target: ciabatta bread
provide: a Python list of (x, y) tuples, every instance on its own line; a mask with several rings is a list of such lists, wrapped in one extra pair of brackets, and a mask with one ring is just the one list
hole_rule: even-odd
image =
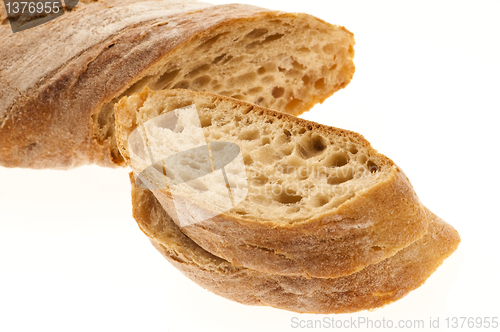
[[(204, 249), (236, 265), (264, 272), (325, 278), (344, 276), (389, 257), (420, 238), (427, 232), (428, 218), (407, 177), (390, 159), (379, 153), (359, 134), (345, 130), (321, 125), (241, 101), (216, 95), (183, 90), (145, 91), (122, 99), (115, 107), (118, 145), (122, 154), (144, 181), (152, 185), (153, 192), (184, 233)], [(198, 179), (193, 181), (179, 193), (174, 195), (169, 187), (161, 188), (164, 183), (198, 172), (205, 167), (198, 157), (185, 161), (176, 169), (160, 164), (150, 167), (149, 153), (158, 161), (163, 159), (164, 151), (176, 149), (174, 140), (192, 138), (197, 128), (188, 119), (173, 129), (153, 121), (189, 105), (194, 105), (199, 116), (201, 135), (208, 142), (230, 142), (239, 146), (246, 171), (248, 188), (244, 188), (238, 179), (231, 188), (233, 196), (246, 190), (246, 197), (227, 212), (215, 213), (215, 207), (223, 204), (225, 183), (200, 183)], [(131, 151), (129, 138), (134, 133), (143, 133), (142, 151)], [(211, 214), (211, 218), (184, 225), (183, 220)]]
[(269, 274), (237, 266), (206, 251), (182, 233), (151, 192), (135, 185), (135, 178), (131, 176), (132, 190), (133, 214), (140, 228), (151, 240), (153, 244), (167, 260), (193, 281), (216, 294), (247, 305), (265, 305), (298, 312), (317, 313), (327, 314), (332, 313), (345, 313), (377, 308), (398, 300), (424, 283), (427, 279), (457, 247), (460, 241), (458, 233), (448, 224), (427, 210), (430, 219), (429, 232), (421, 239), (389, 258), (349, 276), (334, 279), (322, 278), (306, 278), (299, 276), (285, 276), (277, 274)]
[[(303, 112), (348, 84), (354, 72), (353, 57), (353, 35), (342, 27), (332, 25), (306, 14), (292, 14), (239, 4), (213, 6), (209, 4), (190, 0), (149, 1), (145, 0), (104, 0), (100, 1), (82, 1), (70, 12), (48, 23), (13, 34), (7, 24), (0, 25), (0, 165), (10, 167), (53, 168), (66, 168), (93, 163), (105, 166), (124, 166), (123, 158), (116, 147), (113, 106), (121, 97), (141, 90), (146, 85), (153, 89), (184, 88), (214, 92), (296, 114)], [(0, 19), (6, 22), (5, 12)]]

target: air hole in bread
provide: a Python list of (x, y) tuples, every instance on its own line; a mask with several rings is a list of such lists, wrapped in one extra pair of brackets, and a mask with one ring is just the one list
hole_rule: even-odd
[(302, 80), (304, 84), (304, 85), (308, 85), (309, 84), (311, 79), (310, 80), (310, 76), (306, 75), (305, 74), (302, 78)]
[(288, 156), (292, 154), (294, 150), (294, 146), (290, 144), (289, 144), (281, 147), (279, 151), (285, 156)]
[(376, 251), (381, 251), (383, 248), (380, 246), (373, 246), (372, 245), (371, 250)]
[(269, 43), (277, 40), (283, 37), (284, 35), (285, 34), (278, 33), (276, 34), (270, 35), (265, 38), (261, 43), (261, 45)]
[(337, 64), (335, 62), (330, 68), (331, 71), (335, 70), (337, 68)]
[(333, 44), (329, 43), (325, 45), (324, 45), (322, 49), (323, 51), (324, 52), (329, 54), (334, 52), (335, 50), (335, 46)]
[(352, 180), (354, 177), (354, 170), (351, 168), (340, 168), (335, 172), (331, 173), (326, 182), (330, 185), (337, 185)]
[[(152, 88), (155, 89), (162, 89), (164, 88), (170, 83), (174, 80), (180, 71), (180, 69), (179, 69), (167, 72), (159, 77), (159, 78), (155, 83)], [(127, 95), (127, 93), (124, 94)]]
[(210, 76), (206, 75), (204, 75), (195, 79), (192, 84), (191, 88), (194, 89), (199, 89), (203, 88), (209, 84), (211, 80)]
[(233, 209), (234, 212), (239, 215), (243, 216), (248, 214), (247, 212), (241, 209)]
[(303, 197), (301, 195), (297, 195), (296, 191), (290, 188), (288, 188), (280, 186), (274, 186), (273, 189), (273, 200), (274, 200), (282, 204), (293, 204), (297, 203), (301, 201)]
[[(95, 125), (94, 132), (94, 139), (101, 144), (111, 144), (115, 143), (115, 129), (114, 123), (115, 121), (114, 108), (113, 106), (116, 101), (114, 100), (109, 103), (104, 104), (101, 108), (98, 113), (91, 115)], [(115, 161), (119, 163), (123, 161), (123, 157), (121, 155), (118, 150), (118, 147), (114, 144), (111, 150), (111, 158)]]
[(324, 89), (325, 87), (325, 80), (326, 79), (322, 78), (316, 81), (314, 85), (316, 89), (321, 90), (319, 89)]
[(153, 76), (146, 76), (129, 87), (124, 93), (126, 95), (128, 95), (142, 91), (143, 88), (151, 82), (154, 78)]
[(230, 96), (235, 99), (241, 100), (245, 100), (246, 98), (245, 96), (240, 94), (238, 94)]
[(286, 158), (286, 163), (292, 167), (293, 167), (297, 168), (305, 166), (306, 163), (305, 163), (304, 159), (301, 158), (295, 155), (292, 155)]
[(230, 55), (226, 57), (225, 57), (221, 63), (220, 65), (224, 65), (226, 64), (234, 58), (232, 57), (234, 56)]
[(254, 140), (260, 137), (260, 133), (258, 129), (245, 129), (247, 130), (243, 130), (239, 135), (239, 138), (243, 140)]
[(225, 96), (229, 97), (233, 95), (233, 91), (222, 91), (220, 92), (219, 93), (219, 94)]
[(223, 54), (215, 58), (212, 62), (212, 64), (218, 64), (226, 55), (227, 54)]
[(247, 45), (246, 48), (248, 49), (252, 49), (259, 45), (261, 43), (258, 41), (254, 41), (256, 42), (253, 42)]
[(269, 180), (268, 177), (263, 174), (258, 174), (258, 175), (252, 178), (251, 179), (250, 183), (251, 185), (260, 186), (265, 185), (268, 181)]
[(315, 207), (320, 207), (326, 205), (330, 200), (330, 198), (324, 195), (318, 195), (312, 199), (312, 205)]
[(257, 71), (258, 74), (261, 75), (266, 73), (266, 69), (264, 67), (260, 67)]
[(251, 94), (256, 94), (262, 92), (263, 88), (261, 87), (256, 87), (249, 90), (250, 95)]
[[(308, 159), (316, 156), (324, 151), (326, 147), (326, 141), (320, 136), (315, 134), (311, 136), (308, 135), (303, 137), (299, 143), (298, 141), (298, 151), (301, 157), (305, 159)], [(307, 129), (312, 130), (312, 125)]]
[(249, 154), (245, 154), (243, 157), (244, 164), (248, 166), (253, 164), (253, 159)]
[(195, 77), (201, 73), (208, 71), (210, 68), (210, 64), (205, 64), (196, 68), (188, 73), (183, 77), (187, 78), (191, 78)]
[(210, 127), (212, 124), (212, 118), (209, 116), (200, 116), (200, 123), (202, 127), (203, 128)]
[(370, 159), (367, 163), (368, 168), (371, 173), (374, 173), (378, 171), (379, 169), (378, 165), (376, 164), (371, 160)]
[(282, 87), (275, 87), (272, 92), (273, 97), (275, 98), (279, 98), (283, 96), (284, 92), (284, 88)]
[(297, 61), (295, 60), (293, 60), (292, 64), (293, 68), (298, 70), (301, 71), (305, 70), (306, 68), (306, 67)]
[(349, 161), (349, 156), (344, 152), (340, 151), (329, 155), (324, 159), (323, 164), (324, 166), (331, 167), (340, 167), (346, 165)]
[(275, 81), (275, 77), (271, 75), (266, 75), (261, 78), (262, 83), (267, 84), (271, 84)]
[(318, 135), (313, 135), (311, 138), (311, 142), (312, 148), (313, 150), (319, 152), (317, 153), (324, 151), (326, 147), (326, 144), (324, 138)]
[(306, 47), (301, 47), (297, 49), (297, 51), (305, 53), (309, 53), (311, 52), (310, 48)]
[(302, 75), (302, 71), (300, 71), (296, 69), (291, 69), (286, 72), (286, 76), (289, 77), (300, 78)]
[(348, 148), (349, 152), (353, 154), (353, 155), (358, 153), (358, 149), (355, 147), (357, 146), (351, 145)]
[(177, 83), (173, 86), (173, 89), (188, 89), (189, 87), (189, 82), (187, 81), (181, 81)]
[(260, 28), (262, 29), (255, 29), (251, 31), (251, 32), (246, 35), (246, 38), (251, 38), (253, 39), (261, 37), (269, 32), (268, 31), (268, 30), (264, 28)]
[[(241, 111), (243, 112), (241, 113), (246, 114), (253, 110), (255, 108), (252, 106), (249, 106), (245, 109)], [(251, 122), (246, 122), (249, 123)]]
[(225, 33), (218, 34), (208, 39), (198, 46), (198, 49), (202, 49), (204, 48), (208, 49), (209, 48), (222, 36), (229, 34), (229, 32), (223, 32)]
[(248, 73), (246, 73), (236, 77), (236, 82), (239, 84), (249, 84), (256, 79), (257, 75), (256, 73), (252, 72)]

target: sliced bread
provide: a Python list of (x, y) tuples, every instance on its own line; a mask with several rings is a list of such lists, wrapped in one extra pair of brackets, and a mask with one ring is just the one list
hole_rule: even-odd
[(139, 226), (162, 255), (185, 275), (202, 287), (220, 296), (248, 305), (265, 305), (298, 312), (317, 313), (327, 314), (332, 313), (346, 313), (377, 308), (398, 300), (424, 283), (427, 279), (457, 247), (460, 241), (458, 233), (448, 224), (427, 210), (426, 211), (430, 218), (429, 231), (424, 237), (391, 257), (349, 276), (331, 279), (327, 278), (306, 278), (299, 276), (287, 276), (265, 273), (234, 265), (227, 261), (211, 254), (199, 246), (184, 234), (165, 211), (151, 192), (136, 185), (134, 177), (131, 173), (133, 214)]
[[(117, 139), (121, 153), (144, 182), (149, 184), (153, 192), (184, 233), (204, 249), (236, 265), (264, 272), (309, 277), (330, 278), (348, 275), (389, 257), (424, 236), (428, 228), (428, 218), (407, 177), (390, 159), (379, 153), (359, 134), (345, 130), (321, 125), (241, 101), (217, 95), (181, 90), (152, 91), (146, 88), (143, 92), (124, 98), (116, 105)], [(235, 179), (234, 168), (226, 171), (229, 182), (201, 181), (199, 176), (185, 185), (182, 190), (174, 192), (172, 184), (203, 170), (207, 165), (200, 156), (191, 157), (176, 166), (166, 167), (165, 152), (181, 152), (189, 147), (188, 141), (210, 141), (212, 157), (219, 152), (212, 147), (213, 142), (228, 142), (238, 146), (246, 177)], [(227, 190), (227, 185), (236, 201), (225, 211), (219, 208), (224, 202), (223, 190)], [(182, 117), (188, 105), (199, 116), (198, 129), (195, 121)], [(173, 115), (180, 122), (175, 128), (165, 123), (166, 117)], [(183, 223), (190, 218), (196, 222)], [(150, 160), (148, 153), (158, 162)]]

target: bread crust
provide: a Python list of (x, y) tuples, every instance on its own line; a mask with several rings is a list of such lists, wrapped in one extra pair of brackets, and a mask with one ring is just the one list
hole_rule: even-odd
[(305, 278), (301, 276), (289, 276), (266, 273), (234, 265), (204, 250), (182, 233), (149, 190), (137, 187), (131, 173), (132, 191), (133, 215), (142, 231), (150, 238), (153, 245), (163, 256), (186, 276), (202, 287), (216, 294), (237, 302), (249, 305), (264, 305), (304, 313), (347, 313), (377, 308), (398, 300), (423, 284), (426, 280), (458, 246), (460, 239), (458, 233), (449, 225), (426, 209), (431, 221), (427, 235), (391, 257), (348, 276), (337, 278)]
[[(69, 168), (87, 164), (96, 164), (109, 167), (124, 166), (123, 158), (115, 148), (114, 136), (102, 141), (95, 139), (94, 118), (103, 104), (110, 102), (141, 78), (146, 72), (151, 71), (173, 51), (181, 47), (194, 38), (207, 34), (220, 26), (233, 26), (262, 17), (294, 16), (289, 14), (246, 5), (225, 5), (215, 6), (190, 0), (149, 1), (143, 0), (106, 0), (97, 2), (80, 3), (73, 11), (45, 24), (15, 34), (7, 33), (8, 26), (1, 26), (0, 43), (0, 92), (2, 96), (0, 103), (0, 165), (8, 167), (53, 168)], [(322, 102), (328, 95), (316, 97), (313, 102)], [(304, 105), (304, 110), (309, 109), (312, 105)]]
[[(290, 223), (249, 219), (232, 215), (226, 212), (209, 219), (181, 228), (182, 232), (204, 249), (237, 265), (268, 273), (278, 273), (284, 275), (301, 275), (305, 277), (334, 278), (351, 274), (393, 255), (425, 235), (428, 229), (428, 217), (411, 184), (402, 170), (387, 157), (374, 152), (374, 156), (390, 170), (390, 176), (359, 192), (353, 197), (334, 209), (323, 214), (301, 221)], [(298, 126), (310, 127), (314, 132), (347, 136), (372, 149), (370, 144), (361, 135), (346, 130), (325, 126), (241, 101), (213, 94), (183, 90), (152, 91), (146, 88), (142, 93), (134, 96), (134, 107), (140, 108), (147, 98), (167, 97), (182, 98), (191, 98), (196, 102), (206, 100), (215, 100), (253, 109), (249, 113), (255, 113), (262, 117), (267, 115)], [(135, 118), (127, 108), (127, 99), (123, 98), (115, 107), (117, 117), (118, 145), (124, 156), (128, 156), (128, 132), (134, 130), (134, 126), (125, 129), (125, 123), (133, 123)], [(170, 191), (166, 190), (153, 190), (154, 194), (166, 210), (177, 222)], [(186, 198), (184, 213), (193, 213), (207, 209)]]

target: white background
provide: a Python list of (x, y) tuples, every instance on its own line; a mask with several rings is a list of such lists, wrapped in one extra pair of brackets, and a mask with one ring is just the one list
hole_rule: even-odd
[[(382, 309), (350, 315), (330, 315), (338, 320), (361, 316), (373, 319), (423, 319), (427, 327), (429, 317), (441, 316), (440, 325), (444, 330), (446, 316), (500, 316), (499, 217), (499, 144), (500, 79), (500, 1), (283, 1), (261, 0), (248, 3), (279, 10), (307, 12), (335, 24), (343, 25), (355, 34), (356, 72), (351, 84), (302, 117), (321, 123), (360, 132), (381, 152), (393, 159), (407, 174), (420, 198), (431, 210), (456, 227), (463, 239), (460, 247), (424, 285), (401, 300)], [(127, 170), (82, 167), (71, 171), (38, 171), (0, 168), (0, 331), (295, 331), (290, 320), (324, 319), (325, 315), (302, 315), (270, 308), (244, 306), (219, 297), (201, 288), (182, 275), (158, 254), (132, 220)]]

